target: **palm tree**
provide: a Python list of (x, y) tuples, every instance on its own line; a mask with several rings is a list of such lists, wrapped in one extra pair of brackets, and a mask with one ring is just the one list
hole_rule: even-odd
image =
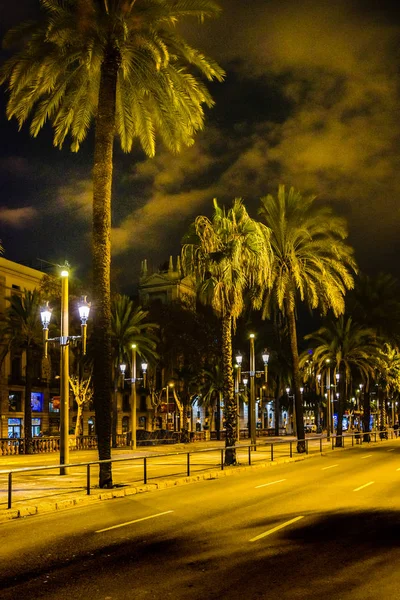
[(331, 307), (336, 317), (344, 311), (344, 297), (347, 290), (353, 288), (353, 278), (351, 274), (356, 268), (352, 249), (344, 241), (347, 236), (346, 222), (333, 214), (331, 208), (317, 203), (315, 196), (304, 197), (292, 187), (287, 194), (284, 185), (280, 185), (276, 197), (269, 195), (261, 199), (260, 215), (271, 231), (271, 244), (274, 257), (272, 279), (272, 287), (266, 292), (263, 311), (264, 316), (268, 318), (274, 303), (287, 319), (291, 347), (296, 415), (296, 428), (298, 439), (298, 452), (305, 452), (303, 409), (300, 388), (300, 376), (296, 321), (296, 306), (298, 301), (305, 302), (312, 309), (319, 308), (323, 314)]
[(323, 370), (328, 359), (335, 370), (335, 375), (338, 375), (339, 387), (337, 433), (336, 446), (342, 446), (343, 418), (350, 384), (355, 372), (361, 375), (363, 380), (367, 381), (373, 378), (376, 366), (381, 353), (380, 349), (381, 345), (374, 330), (353, 323), (352, 318), (341, 315), (338, 319), (330, 321), (316, 332), (306, 335), (305, 339), (312, 342), (313, 354), (313, 363), (319, 373)]
[[(193, 143), (195, 133), (204, 127), (204, 106), (212, 107), (213, 101), (205, 85), (192, 71), (196, 70), (210, 81), (223, 79), (224, 72), (217, 64), (187, 44), (174, 27), (185, 17), (194, 17), (200, 20), (217, 15), (220, 7), (212, 0), (100, 0), (40, 0), (42, 10), (39, 22), (22, 24), (7, 33), (4, 42), (8, 48), (17, 47), (16, 52), (5, 63), (0, 74), (0, 84), (8, 82), (7, 118), (17, 118), (20, 128), (31, 115), (30, 133), (35, 137), (49, 119), (54, 125), (54, 146), (61, 147), (68, 134), (72, 138), (71, 150), (77, 152), (86, 135), (93, 120), (95, 125), (93, 183), (93, 237), (92, 244), (94, 321), (93, 327), (94, 366), (93, 381), (100, 459), (110, 459), (112, 378), (110, 268), (111, 264), (111, 199), (114, 137), (119, 137), (123, 151), (130, 152), (136, 138), (147, 156), (154, 156), (156, 132), (166, 146), (174, 152)], [(101, 463), (99, 487), (112, 487), (111, 463)]]
[(391, 398), (392, 404), (392, 427), (395, 421), (394, 399), (394, 395), (400, 393), (400, 354), (397, 347), (393, 347), (389, 344), (385, 343), (378, 360), (378, 394), (381, 389), (382, 391), (380, 402), (380, 412), (379, 419), (381, 425), (386, 426), (387, 417), (386, 414), (386, 407), (388, 398)]
[(112, 438), (113, 446), (116, 447), (117, 423), (117, 399), (118, 383), (120, 380), (120, 363), (127, 363), (131, 369), (132, 351), (131, 353), (132, 344), (136, 344), (138, 355), (147, 361), (153, 361), (158, 358), (157, 349), (158, 338), (156, 332), (158, 325), (147, 321), (149, 313), (138, 306), (126, 295), (117, 294), (112, 298), (111, 311), (111, 341), (112, 345), (114, 392)]
[[(198, 401), (198, 406), (205, 406), (207, 409), (211, 407), (212, 414), (216, 413), (216, 421), (215, 425), (217, 436), (217, 440), (220, 440), (221, 434), (221, 422), (220, 417), (224, 391), (224, 375), (220, 364), (217, 363), (208, 368), (203, 370), (201, 376), (201, 383), (199, 386), (200, 398)], [(212, 427), (212, 421), (211, 419), (210, 430)]]
[(224, 375), (224, 412), (226, 427), (226, 442), (225, 463), (228, 465), (236, 463), (236, 453), (234, 447), (236, 439), (237, 419), (232, 361), (232, 328), (235, 328), (237, 318), (241, 315), (244, 309), (245, 292), (248, 291), (252, 305), (256, 308), (261, 306), (262, 293), (265, 286), (269, 284), (271, 269), (271, 258), (268, 228), (250, 218), (241, 199), (235, 199), (232, 208), (227, 211), (214, 200), (214, 213), (211, 221), (207, 216), (198, 216), (192, 225), (192, 239), (188, 236), (188, 243), (184, 245), (182, 253), (185, 269), (193, 273), (198, 284), (200, 302), (211, 305), (222, 321), (222, 367)]
[(4, 344), (3, 351), (3, 358), (9, 352), (25, 350), (26, 359), (24, 414), (24, 454), (32, 454), (33, 450), (32, 443), (32, 415), (31, 398), (34, 362), (43, 353), (43, 333), (40, 315), (41, 296), (38, 290), (31, 291), (25, 290), (20, 294), (13, 294), (7, 299), (10, 304), (1, 318), (0, 327), (0, 338)]

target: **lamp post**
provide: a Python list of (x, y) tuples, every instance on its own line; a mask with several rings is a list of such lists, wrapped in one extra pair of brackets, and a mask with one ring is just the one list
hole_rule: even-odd
[(132, 445), (133, 449), (136, 449), (137, 445), (136, 419), (137, 415), (137, 406), (136, 383), (136, 354), (137, 348), (136, 344), (132, 344), (131, 347), (131, 411), (131, 417)]
[(296, 414), (295, 397), (294, 395), (290, 396), (290, 388), (288, 387), (287, 386), (286, 391), (290, 402), (290, 398), (292, 398), (293, 412), (293, 425), (292, 429), (293, 431), (293, 435), (297, 435), (296, 426)]
[[(45, 350), (43, 355), (47, 358), (47, 344), (51, 341), (58, 341), (60, 345), (60, 465), (69, 464), (69, 441), (68, 437), (69, 431), (69, 341), (77, 339), (82, 339), (83, 347), (83, 354), (86, 354), (86, 336), (87, 320), (89, 316), (90, 308), (90, 304), (86, 302), (86, 295), (79, 306), (79, 310), (81, 321), (81, 336), (69, 336), (69, 306), (68, 289), (69, 267), (68, 263), (65, 263), (60, 272), (61, 278), (61, 320), (60, 337), (56, 338), (48, 338), (48, 328), (51, 317), (51, 309), (49, 309), (48, 304), (41, 310), (41, 317), (43, 328)], [(61, 465), (60, 469), (60, 475), (67, 475), (69, 470), (65, 467)]]
[(256, 433), (255, 396), (255, 361), (254, 340), (255, 336), (252, 332), (249, 337), (250, 337), (250, 391), (249, 414), (249, 435), (252, 444), (256, 445)]
[[(267, 394), (268, 373), (269, 353), (267, 349), (264, 349), (262, 354), (262, 358), (264, 365), (264, 386), (262, 386), (262, 389), (265, 389), (265, 394), (266, 406), (267, 404), (268, 392)], [(265, 422), (263, 405), (262, 400), (262, 396), (261, 398), (261, 404), (262, 418)], [(268, 416), (267, 418), (267, 427), (268, 425)], [(275, 415), (276, 419), (277, 415)], [(265, 427), (265, 423), (264, 421), (264, 425)]]
[(240, 390), (239, 390), (241, 378), (241, 367), (243, 358), (240, 352), (238, 352), (235, 358), (236, 360), (236, 372), (235, 391), (236, 395), (237, 415), (237, 440), (239, 443), (240, 437), (240, 405), (239, 394)]

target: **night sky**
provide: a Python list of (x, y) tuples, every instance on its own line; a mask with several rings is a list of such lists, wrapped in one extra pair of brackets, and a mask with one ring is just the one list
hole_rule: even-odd
[[(260, 196), (276, 192), (279, 182), (333, 202), (338, 212), (348, 218), (351, 243), (362, 271), (372, 274), (385, 269), (400, 278), (399, 250), (400, 134), (400, 44), (400, 22), (391, 4), (384, 2), (276, 0), (220, 0), (224, 11), (219, 19), (184, 29), (191, 42), (219, 62), (227, 72), (226, 82), (210, 87), (217, 105), (207, 113), (206, 125), (193, 147), (174, 157), (160, 145), (155, 159), (146, 159), (138, 147), (131, 155), (123, 155), (116, 143), (113, 200), (113, 266), (124, 292), (130, 293), (136, 284), (141, 259), (145, 258), (156, 268), (172, 254), (178, 254), (183, 233), (197, 214), (210, 214), (213, 196), (228, 204), (235, 197), (243, 197), (251, 215), (256, 216)], [(5, 95), (0, 92), (0, 235), (7, 259), (37, 265), (37, 258), (56, 263), (68, 259), (83, 279), (90, 263), (92, 136), (88, 138), (78, 154), (71, 154), (67, 143), (62, 151), (53, 148), (50, 125), (35, 139), (30, 139), (27, 126), (19, 133), (16, 121), (5, 121)], [(0, 34), (21, 20), (36, 14), (38, 0), (19, 0), (13, 3), (0, 3)]]

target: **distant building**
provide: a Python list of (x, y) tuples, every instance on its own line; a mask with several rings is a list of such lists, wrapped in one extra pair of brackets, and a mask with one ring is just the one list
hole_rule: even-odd
[[(24, 351), (16, 351), (6, 355), (0, 366), (0, 438), (22, 437), (23, 433), (24, 417), (23, 409), (24, 405), (25, 368), (26, 366), (25, 355)], [(45, 273), (0, 257), (0, 314), (4, 313), (8, 305), (7, 299), (14, 294), (19, 294), (26, 290), (32, 291), (39, 288)], [(48, 422), (48, 406), (45, 410), (44, 394), (47, 383), (41, 377), (41, 363), (35, 365), (35, 379), (32, 394), (32, 433), (37, 436), (42, 428), (44, 419)]]
[(156, 271), (149, 269), (147, 263), (146, 259), (142, 261), (139, 283), (139, 301), (142, 306), (147, 306), (153, 302), (158, 301), (164, 304), (168, 304), (174, 301), (179, 300), (189, 308), (195, 311), (196, 301), (196, 290), (194, 280), (189, 276), (184, 276), (181, 266), (180, 257), (177, 257), (175, 267), (173, 263), (173, 257), (170, 255), (168, 266), (166, 269), (161, 268)]

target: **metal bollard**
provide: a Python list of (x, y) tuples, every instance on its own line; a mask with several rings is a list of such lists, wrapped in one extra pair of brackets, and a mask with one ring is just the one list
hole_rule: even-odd
[(147, 484), (147, 457), (144, 457), (144, 484)]
[(251, 446), (250, 444), (248, 451), (248, 464), (251, 465)]
[(224, 451), (225, 450), (221, 449), (221, 470), (224, 470)]
[(188, 451), (187, 456), (187, 476), (190, 476), (190, 454)]
[(271, 443), (271, 462), (273, 462), (274, 458), (274, 456), (273, 443)]
[(12, 475), (11, 471), (8, 475), (8, 509), (11, 509), (12, 505)]
[(90, 464), (88, 464), (87, 467), (87, 495), (90, 495)]

